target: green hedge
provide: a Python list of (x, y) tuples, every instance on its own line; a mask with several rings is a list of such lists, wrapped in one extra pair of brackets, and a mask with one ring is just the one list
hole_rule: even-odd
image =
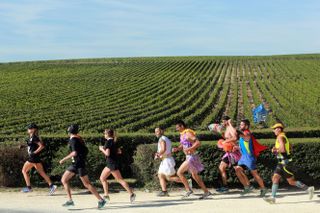
[[(297, 167), (297, 179), (302, 179), (306, 184), (315, 185), (320, 185), (320, 156), (319, 152), (320, 148), (320, 143), (314, 142), (309, 142), (307, 143), (296, 143), (294, 146), (294, 152), (293, 157)], [(157, 180), (156, 175), (159, 163), (159, 162), (153, 160), (152, 152), (153, 154), (156, 150), (156, 146), (152, 144), (147, 145), (142, 145), (138, 146), (134, 160), (133, 166), (135, 167), (135, 176), (142, 184), (151, 185), (156, 185)], [(204, 143), (198, 150), (198, 152), (204, 165), (205, 170), (200, 174), (207, 185), (216, 187), (220, 185), (220, 176), (218, 170), (219, 164), (224, 153), (214, 144)], [(261, 176), (267, 185), (271, 186), (271, 177), (277, 162), (275, 158), (270, 151), (273, 145), (268, 144), (269, 149), (261, 154), (258, 159), (258, 169)], [(233, 169), (228, 170), (229, 177), (228, 181), (230, 185), (239, 187), (240, 185)], [(182, 163), (185, 157), (181, 152), (174, 156), (176, 161), (177, 167)]]
[(20, 148), (21, 143), (2, 143), (0, 147), (0, 186), (6, 186), (10, 187), (19, 186), (23, 184), (24, 183), (23, 176), (21, 172), (24, 163), (27, 156), (26, 151)]
[[(148, 144), (157, 141), (155, 137), (148, 135), (121, 135), (118, 142), (123, 151), (120, 161), (122, 174), (125, 178), (137, 177), (141, 184), (147, 184), (149, 179), (154, 179), (159, 162), (153, 161), (153, 154), (156, 150), (156, 146)], [(26, 158), (26, 149), (19, 149), (20, 142), (4, 142), (0, 144), (0, 186), (19, 186), (24, 184), (21, 172), (22, 166)], [(319, 154), (320, 146), (319, 139), (314, 139), (308, 138), (306, 143), (301, 143), (305, 141), (298, 139), (294, 142), (294, 156), (300, 167), (304, 168), (305, 172), (313, 177), (312, 183), (320, 183), (320, 177)], [(67, 147), (68, 139), (64, 137), (57, 137), (43, 137), (43, 141), (46, 143), (46, 147), (42, 154), (43, 163), (47, 173), (51, 175), (54, 180), (58, 181), (68, 163), (62, 166), (58, 165), (59, 160), (68, 153)], [(219, 177), (217, 168), (223, 153), (217, 149), (214, 142), (204, 142), (198, 150), (205, 165), (206, 170), (201, 174), (207, 184), (216, 186), (218, 182)], [(88, 159), (88, 163), (90, 170), (90, 175), (92, 180), (97, 180), (104, 165), (105, 161), (103, 156), (98, 149), (101, 137), (89, 136), (84, 138), (88, 145), (90, 152)], [(262, 175), (266, 182), (270, 183), (270, 178), (276, 162), (273, 156), (269, 152), (265, 152), (259, 159), (258, 167), (261, 171)], [(43, 180), (34, 170), (31, 172), (32, 178), (32, 183), (36, 185), (43, 185)], [(178, 166), (182, 161), (184, 156), (181, 153), (175, 156)], [(238, 184), (237, 179), (234, 178), (234, 173), (231, 171), (230, 184)], [(274, 139), (260, 140), (260, 141), (267, 144), (274, 143)]]

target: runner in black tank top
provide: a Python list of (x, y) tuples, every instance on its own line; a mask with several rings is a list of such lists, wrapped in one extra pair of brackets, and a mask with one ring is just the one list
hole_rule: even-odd
[(45, 180), (48, 184), (50, 189), (49, 190), (49, 195), (52, 195), (55, 191), (57, 187), (57, 186), (52, 184), (52, 182), (48, 176), (45, 172), (42, 165), (40, 155), (41, 152), (45, 147), (44, 143), (40, 140), (38, 133), (38, 127), (36, 124), (32, 123), (27, 126), (29, 136), (26, 141), (28, 148), (28, 157), (22, 169), (22, 171), (27, 187), (23, 188), (21, 192), (27, 193), (32, 191), (30, 180), (29, 171), (34, 167), (37, 171)]
[(118, 156), (121, 152), (121, 150), (117, 147), (115, 138), (115, 134), (114, 130), (110, 129), (106, 129), (104, 133), (105, 135), (105, 139), (104, 144), (99, 145), (99, 150), (103, 153), (106, 158), (106, 166), (103, 170), (100, 177), (100, 180), (103, 186), (104, 192), (104, 198), (110, 201), (110, 198), (108, 192), (108, 185), (107, 178), (112, 174), (115, 179), (125, 188), (130, 195), (130, 202), (133, 203), (135, 199), (136, 195), (134, 194), (132, 190), (129, 186), (127, 182), (125, 182), (119, 170), (119, 160)]

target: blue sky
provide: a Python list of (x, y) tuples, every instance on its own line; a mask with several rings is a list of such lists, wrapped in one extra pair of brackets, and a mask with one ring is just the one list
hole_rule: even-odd
[(0, 62), (34, 60), (109, 57), (169, 56), (216, 55), (260, 55), (306, 53), (320, 53), (320, 0), (314, 0), (218, 0), (96, 0), (0, 0)]

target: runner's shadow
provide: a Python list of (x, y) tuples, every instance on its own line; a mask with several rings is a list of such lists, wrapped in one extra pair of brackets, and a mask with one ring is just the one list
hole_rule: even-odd
[(181, 202), (181, 199), (180, 202), (170, 202), (166, 201), (160, 202), (145, 202), (136, 203), (128, 205), (112, 206), (112, 205), (105, 207), (108, 209), (119, 209), (136, 208), (155, 208), (168, 206), (183, 205), (190, 204), (194, 202)]
[(213, 197), (213, 200), (225, 200), (240, 199), (254, 199), (252, 198), (263, 199), (257, 195), (247, 195), (245, 196), (232, 196), (217, 198), (218, 197)]
[[(285, 197), (300, 196), (305, 196), (309, 195), (307, 193), (302, 191), (303, 192), (299, 191), (296, 191), (298, 192), (290, 193), (282, 193), (281, 195), (277, 195), (277, 197), (281, 198)], [(316, 195), (319, 193), (314, 193), (314, 195)]]
[(230, 195), (239, 194), (243, 191), (240, 190), (235, 191), (223, 193), (220, 193), (215, 191), (213, 194), (214, 196), (217, 195)]
[(292, 201), (276, 203), (277, 205), (290, 204), (295, 204), (310, 203), (320, 203), (320, 200), (310, 200), (308, 201)]
[[(77, 211), (92, 210), (97, 210), (97, 207), (91, 207), (87, 208), (77, 208), (67, 209), (70, 211)], [(100, 210), (102, 210), (106, 208), (105, 206), (105, 208), (101, 208)]]
[[(51, 195), (45, 194), (28, 194), (27, 197), (45, 197), (43, 196), (49, 197), (53, 197), (66, 196), (66, 193), (55, 193)], [(84, 191), (82, 192), (75, 192), (71, 194), (73, 195), (84, 195), (91, 194), (90, 192)]]

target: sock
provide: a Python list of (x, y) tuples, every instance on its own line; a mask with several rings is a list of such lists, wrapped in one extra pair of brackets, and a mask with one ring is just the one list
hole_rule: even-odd
[(303, 183), (299, 181), (298, 182), (297, 180), (295, 185), (299, 188), (304, 189), (302, 190), (307, 190), (308, 188), (308, 186), (307, 186)]
[(53, 187), (54, 184), (50, 184), (49, 187), (49, 188)]
[(272, 197), (275, 198), (276, 196), (277, 191), (279, 186), (279, 184), (273, 183), (272, 186)]
[(28, 190), (29, 189), (33, 188), (31, 186), (27, 186)]

